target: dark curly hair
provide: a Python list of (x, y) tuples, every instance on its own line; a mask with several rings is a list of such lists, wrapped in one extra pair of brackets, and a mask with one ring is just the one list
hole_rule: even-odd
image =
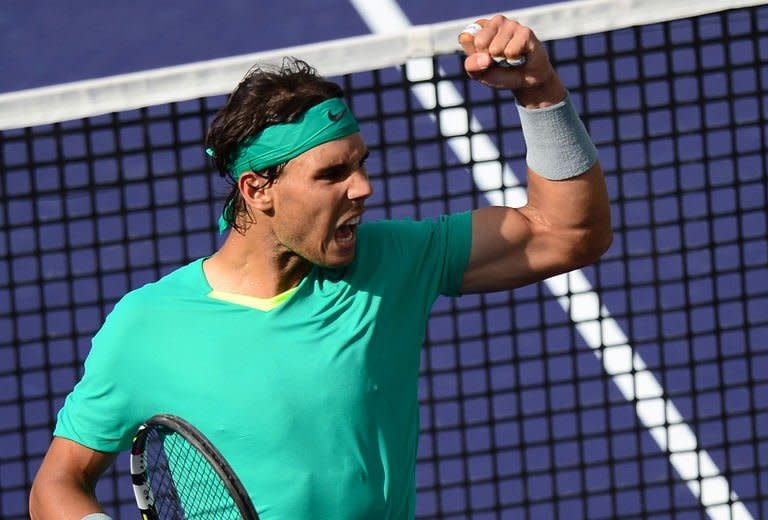
[[(250, 70), (232, 93), (223, 107), (217, 112), (207, 132), (206, 147), (212, 149), (214, 164), (220, 174), (231, 181), (232, 187), (226, 199), (223, 215), (228, 224), (236, 231), (243, 233), (251, 221), (247, 206), (244, 202), (237, 185), (229, 171), (228, 165), (241, 142), (246, 138), (256, 134), (271, 125), (293, 121), (311, 107), (330, 98), (344, 96), (340, 86), (319, 76), (314, 68), (302, 60), (286, 56), (279, 67), (255, 66)], [(284, 167), (284, 163), (254, 173), (265, 179), (267, 185), (273, 183)], [(245, 222), (237, 217), (246, 216)]]

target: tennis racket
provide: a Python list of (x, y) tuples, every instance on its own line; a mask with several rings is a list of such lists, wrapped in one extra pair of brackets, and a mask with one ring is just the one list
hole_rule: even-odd
[(258, 516), (242, 484), (232, 469), (215, 447), (207, 440), (203, 434), (186, 421), (173, 415), (163, 414), (153, 416), (141, 426), (134, 437), (130, 458), (130, 466), (135, 497), (143, 520), (258, 520)]

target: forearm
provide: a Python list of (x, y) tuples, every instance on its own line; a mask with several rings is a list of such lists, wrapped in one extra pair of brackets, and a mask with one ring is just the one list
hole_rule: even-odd
[(539, 176), (535, 171), (529, 170), (528, 181), (528, 204), (520, 210), (530, 219), (537, 221), (558, 233), (575, 235), (577, 242), (585, 242), (588, 247), (598, 249), (602, 253), (611, 242), (611, 219), (608, 192), (600, 163), (596, 162), (582, 174), (563, 181), (552, 181)]
[(30, 493), (30, 515), (32, 520), (46, 520), (50, 519), (63, 520), (79, 520), (88, 514), (105, 511), (96, 498), (94, 490), (83, 483), (79, 483), (66, 478), (44, 477), (36, 479)]
[(559, 231), (578, 234), (588, 234), (588, 245), (594, 243), (599, 249), (600, 236), (604, 234), (609, 243), (610, 237), (610, 210), (606, 184), (594, 145), (557, 75), (553, 73), (552, 78), (534, 89), (515, 90), (527, 149), (528, 175), (528, 215)]
[(79, 520), (88, 514), (105, 511), (95, 497), (95, 491), (84, 483), (79, 483), (70, 479), (50, 477), (36, 478), (30, 493), (30, 515), (32, 520), (46, 520), (50, 519), (63, 520)]

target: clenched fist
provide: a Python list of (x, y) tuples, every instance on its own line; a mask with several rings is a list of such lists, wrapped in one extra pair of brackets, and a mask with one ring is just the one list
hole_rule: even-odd
[[(469, 76), (493, 88), (512, 90), (519, 103), (530, 108), (539, 108), (560, 102), (565, 96), (565, 90), (559, 77), (551, 64), (546, 50), (531, 29), (502, 15), (497, 15), (490, 19), (481, 19), (470, 25), (459, 36), (459, 41), (467, 56), (464, 65)], [(518, 63), (510, 66), (509, 63)]]

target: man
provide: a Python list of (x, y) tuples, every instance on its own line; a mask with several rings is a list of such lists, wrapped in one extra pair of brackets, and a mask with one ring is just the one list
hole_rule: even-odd
[[(363, 165), (368, 151), (338, 87), (314, 76), (305, 64), (293, 63), (276, 72), (251, 71), (213, 122), (207, 140), (218, 168), (236, 181), (221, 218), (222, 228), (234, 227), (220, 250), (122, 298), (95, 338), (84, 376), (60, 411), (55, 435), (31, 491), (30, 509), (33, 519), (105, 518), (93, 492), (97, 480), (144, 419), (158, 412), (178, 414), (196, 425), (215, 443), (240, 477), (263, 519), (326, 518), (412, 518), (415, 506), (415, 468), (418, 428), (417, 383), (420, 345), (431, 305), (437, 296), (513, 289), (595, 261), (611, 244), (610, 215), (604, 179), (593, 146), (543, 48), (531, 30), (500, 15), (474, 24), (461, 36), (467, 74), (493, 88), (513, 90), (519, 105), (528, 151), (528, 204), (522, 208), (489, 207), (432, 221), (359, 223), (371, 187)], [(500, 67), (493, 58), (521, 59), (526, 63), (516, 67)]]

